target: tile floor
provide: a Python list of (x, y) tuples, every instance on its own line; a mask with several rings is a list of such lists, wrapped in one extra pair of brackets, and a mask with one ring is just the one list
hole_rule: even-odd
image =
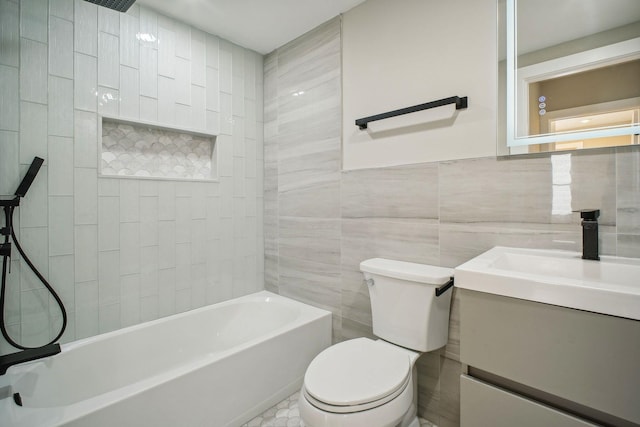
[[(243, 427), (304, 427), (304, 423), (300, 418), (298, 408), (298, 391), (275, 406), (269, 409), (242, 426)], [(420, 427), (436, 427), (438, 426), (420, 418)]]

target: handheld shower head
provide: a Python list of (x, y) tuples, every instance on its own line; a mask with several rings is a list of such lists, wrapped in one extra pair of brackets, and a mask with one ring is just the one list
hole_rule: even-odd
[(85, 0), (85, 1), (96, 4), (96, 5), (105, 7), (121, 12), (126, 12), (133, 4), (136, 0)]
[(34, 159), (23, 179), (19, 185), (15, 193), (15, 196), (20, 197), (24, 197), (34, 180), (41, 166), (44, 161), (44, 159), (38, 157), (34, 157)]

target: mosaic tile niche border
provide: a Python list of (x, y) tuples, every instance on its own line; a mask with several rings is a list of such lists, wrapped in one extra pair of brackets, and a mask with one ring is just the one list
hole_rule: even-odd
[(166, 179), (171, 180), (209, 181), (217, 181), (216, 154), (216, 135), (202, 133), (143, 122), (135, 122), (102, 116), (99, 122), (101, 175), (110, 177)]

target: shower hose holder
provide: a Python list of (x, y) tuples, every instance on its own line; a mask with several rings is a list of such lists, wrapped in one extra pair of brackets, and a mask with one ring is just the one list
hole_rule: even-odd
[[(20, 198), (25, 196), (44, 161), (44, 159), (35, 156), (23, 179), (19, 185), (12, 199), (0, 199), (0, 205), (3, 209), (5, 214), (5, 224), (0, 230), (3, 242), (0, 242), (0, 256), (2, 260), (2, 273), (0, 285), (0, 332), (9, 345), (22, 350), (15, 353), (0, 355), (0, 375), (4, 375), (9, 367), (16, 364), (35, 360), (61, 353), (60, 345), (56, 343), (64, 333), (67, 323), (67, 314), (62, 300), (45, 278), (37, 269), (22, 249), (16, 237), (13, 227), (13, 213), (20, 203)], [(59, 306), (62, 317), (62, 325), (57, 336), (47, 344), (35, 347), (24, 346), (12, 339), (9, 335), (4, 321), (5, 301), (5, 295), (7, 283), (7, 266), (10, 274), (11, 264), (10, 260), (11, 254), (11, 238), (23, 260), (50, 293)], [(19, 395), (14, 397), (17, 404), (21, 406), (21, 399)]]

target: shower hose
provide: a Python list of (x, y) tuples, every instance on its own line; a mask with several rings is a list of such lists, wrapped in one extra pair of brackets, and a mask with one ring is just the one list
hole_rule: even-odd
[(3, 256), (2, 273), (2, 279), (0, 289), (0, 330), (3, 336), (10, 345), (22, 350), (27, 350), (36, 349), (47, 346), (56, 342), (63, 334), (67, 325), (67, 313), (60, 297), (48, 282), (32, 263), (23, 250), (19, 243), (12, 226), (13, 218), (14, 206), (4, 206), (6, 219), (5, 226), (10, 232), (5, 233), (5, 244), (9, 243), (9, 233), (20, 254), (24, 260), (33, 272), (43, 284), (56, 301), (60, 309), (62, 316), (62, 325), (60, 331), (56, 337), (48, 343), (41, 346), (33, 347), (23, 346), (12, 339), (9, 335), (6, 327), (4, 318), (5, 308), (5, 301), (7, 282), (8, 255)]

